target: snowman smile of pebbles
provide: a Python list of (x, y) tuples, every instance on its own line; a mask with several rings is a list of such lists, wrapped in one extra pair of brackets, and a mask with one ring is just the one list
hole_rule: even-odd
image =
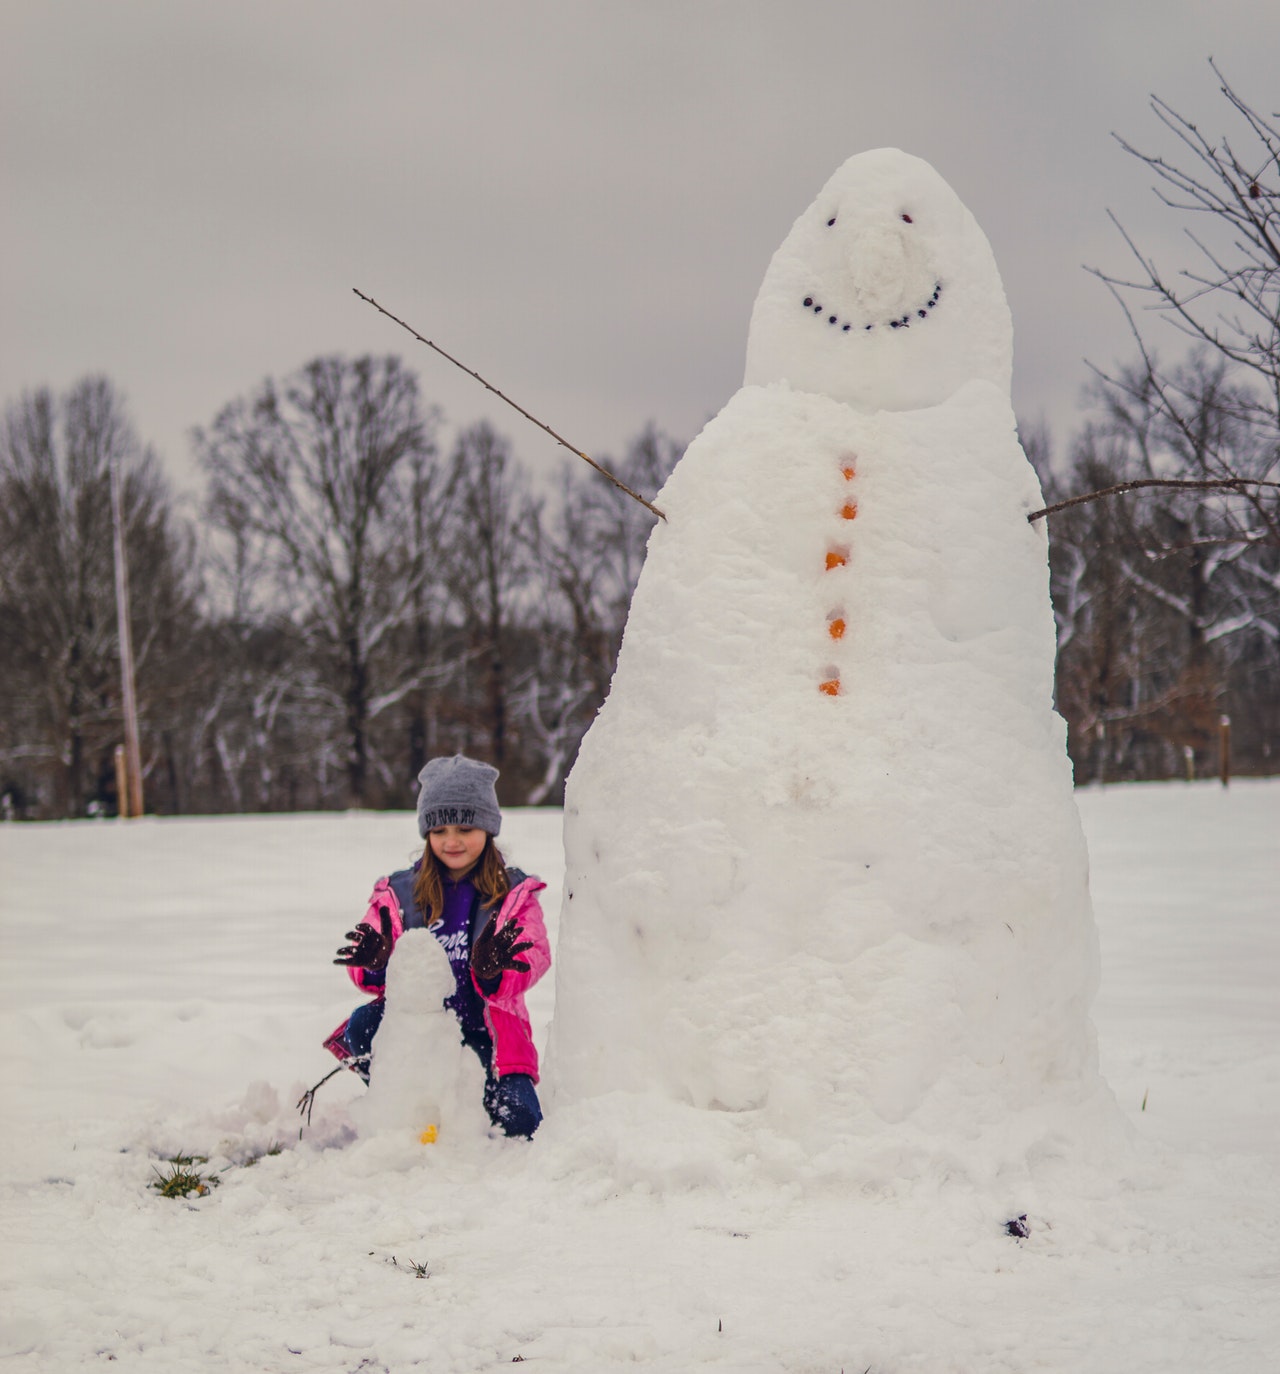
[(654, 528), (608, 698), (585, 739), (565, 791), (566, 886), (547, 1077), (561, 1105), (610, 1101), (674, 1113), (687, 1140), (704, 1127), (721, 1146), (760, 1159), (772, 1140), (791, 1166), (866, 1183), (930, 1172), (1007, 1180), (1118, 1135), (1119, 1112), (1097, 1073), (1089, 1007), (1097, 982), (1096, 937), (1063, 723), (1052, 708), (1055, 631), (1048, 593), (1046, 530), (1025, 518), (1042, 503), (1037, 479), (1018, 443), (1010, 400), (1012, 322), (990, 245), (970, 213), (930, 165), (890, 148), (851, 157), (799, 218), (768, 266), (750, 321), (744, 385), (689, 447), (659, 497), (668, 519)]
[[(941, 297), (942, 283), (934, 280), (932, 292), (926, 297), (932, 272), (928, 254), (915, 230), (902, 228), (880, 209), (872, 223), (865, 223), (849, 234), (836, 211), (825, 223), (831, 240), (828, 269), (817, 274), (822, 284), (805, 296), (800, 306), (845, 334), (858, 329), (868, 333), (878, 328), (905, 329), (928, 319)], [(902, 226), (914, 226), (915, 217), (904, 210), (897, 216)], [(839, 307), (843, 299), (852, 302), (847, 311)], [(866, 220), (865, 212), (856, 218)]]

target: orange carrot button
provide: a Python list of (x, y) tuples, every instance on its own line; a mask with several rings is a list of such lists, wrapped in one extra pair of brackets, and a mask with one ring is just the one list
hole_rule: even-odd
[(842, 518), (846, 520), (852, 520), (856, 518), (858, 513), (858, 507), (856, 501), (851, 500), (845, 502), (840, 513)]
[(820, 691), (827, 695), (836, 696), (840, 694), (840, 684), (839, 679), (829, 679), (820, 683), (819, 687)]
[(846, 552), (839, 550), (831, 550), (827, 552), (825, 565), (827, 570), (830, 570), (847, 565), (848, 556)]
[(844, 619), (839, 617), (835, 617), (828, 622), (828, 630), (830, 637), (834, 640), (838, 640), (843, 638), (846, 627), (846, 623)]

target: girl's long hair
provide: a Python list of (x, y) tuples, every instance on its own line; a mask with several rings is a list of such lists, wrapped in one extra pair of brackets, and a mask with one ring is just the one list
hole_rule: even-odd
[[(480, 895), (483, 909), (492, 909), (505, 897), (510, 889), (505, 862), (491, 835), (487, 835), (485, 845), (477, 862), (466, 876)], [(414, 897), (429, 927), (438, 924), (443, 917), (444, 903), (444, 875), (447, 871), (433, 853), (428, 837), (414, 884)]]

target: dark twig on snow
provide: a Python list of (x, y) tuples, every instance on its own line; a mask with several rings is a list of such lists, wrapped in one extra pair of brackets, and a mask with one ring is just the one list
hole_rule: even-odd
[(432, 349), (479, 382), (489, 391), (510, 406), (572, 453), (582, 459), (622, 491), (661, 519), (666, 520), (664, 512), (626, 485), (594, 459), (571, 444), (550, 427), (507, 396), (478, 373), (463, 363), (357, 288), (353, 288), (354, 294), (404, 329), (420, 342)]
[[(343, 1061), (303, 1094), (296, 1105), (300, 1114), (305, 1114), (305, 1125), (310, 1126), (313, 1106), (317, 1090), (348, 1066), (347, 1062)], [(299, 1139), (301, 1139), (303, 1127), (299, 1127)]]
[(1029, 514), (1027, 518), (1029, 523), (1071, 507), (1137, 489), (1156, 487), (1167, 487), (1206, 490), (1233, 490), (1238, 492), (1250, 487), (1259, 487), (1280, 489), (1280, 482), (1239, 477), (1213, 479), (1169, 479), (1147, 478), (1129, 480), (1101, 490), (1070, 498)]

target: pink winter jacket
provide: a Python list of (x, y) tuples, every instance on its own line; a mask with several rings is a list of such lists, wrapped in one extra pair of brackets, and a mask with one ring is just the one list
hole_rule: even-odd
[[(499, 927), (514, 920), (523, 930), (518, 942), (532, 941), (532, 946), (517, 957), (529, 964), (529, 971), (505, 970), (495, 991), (488, 993), (472, 973), (472, 981), (483, 1003), (485, 1021), (494, 1046), (492, 1072), (495, 1077), (521, 1072), (538, 1081), (538, 1059), (523, 995), (551, 966), (551, 952), (537, 895), (547, 885), (534, 876), (523, 876), (503, 899), (495, 919)], [(381, 878), (374, 888), (362, 923), (379, 929), (379, 907), (386, 907), (390, 911), (393, 940), (398, 940), (405, 928), (400, 901), (389, 879)], [(367, 980), (368, 969), (352, 967), (347, 970), (356, 986), (380, 998), (385, 996), (385, 987)], [(345, 1023), (325, 1043), (340, 1058), (347, 1054), (335, 1041), (345, 1027)]]

